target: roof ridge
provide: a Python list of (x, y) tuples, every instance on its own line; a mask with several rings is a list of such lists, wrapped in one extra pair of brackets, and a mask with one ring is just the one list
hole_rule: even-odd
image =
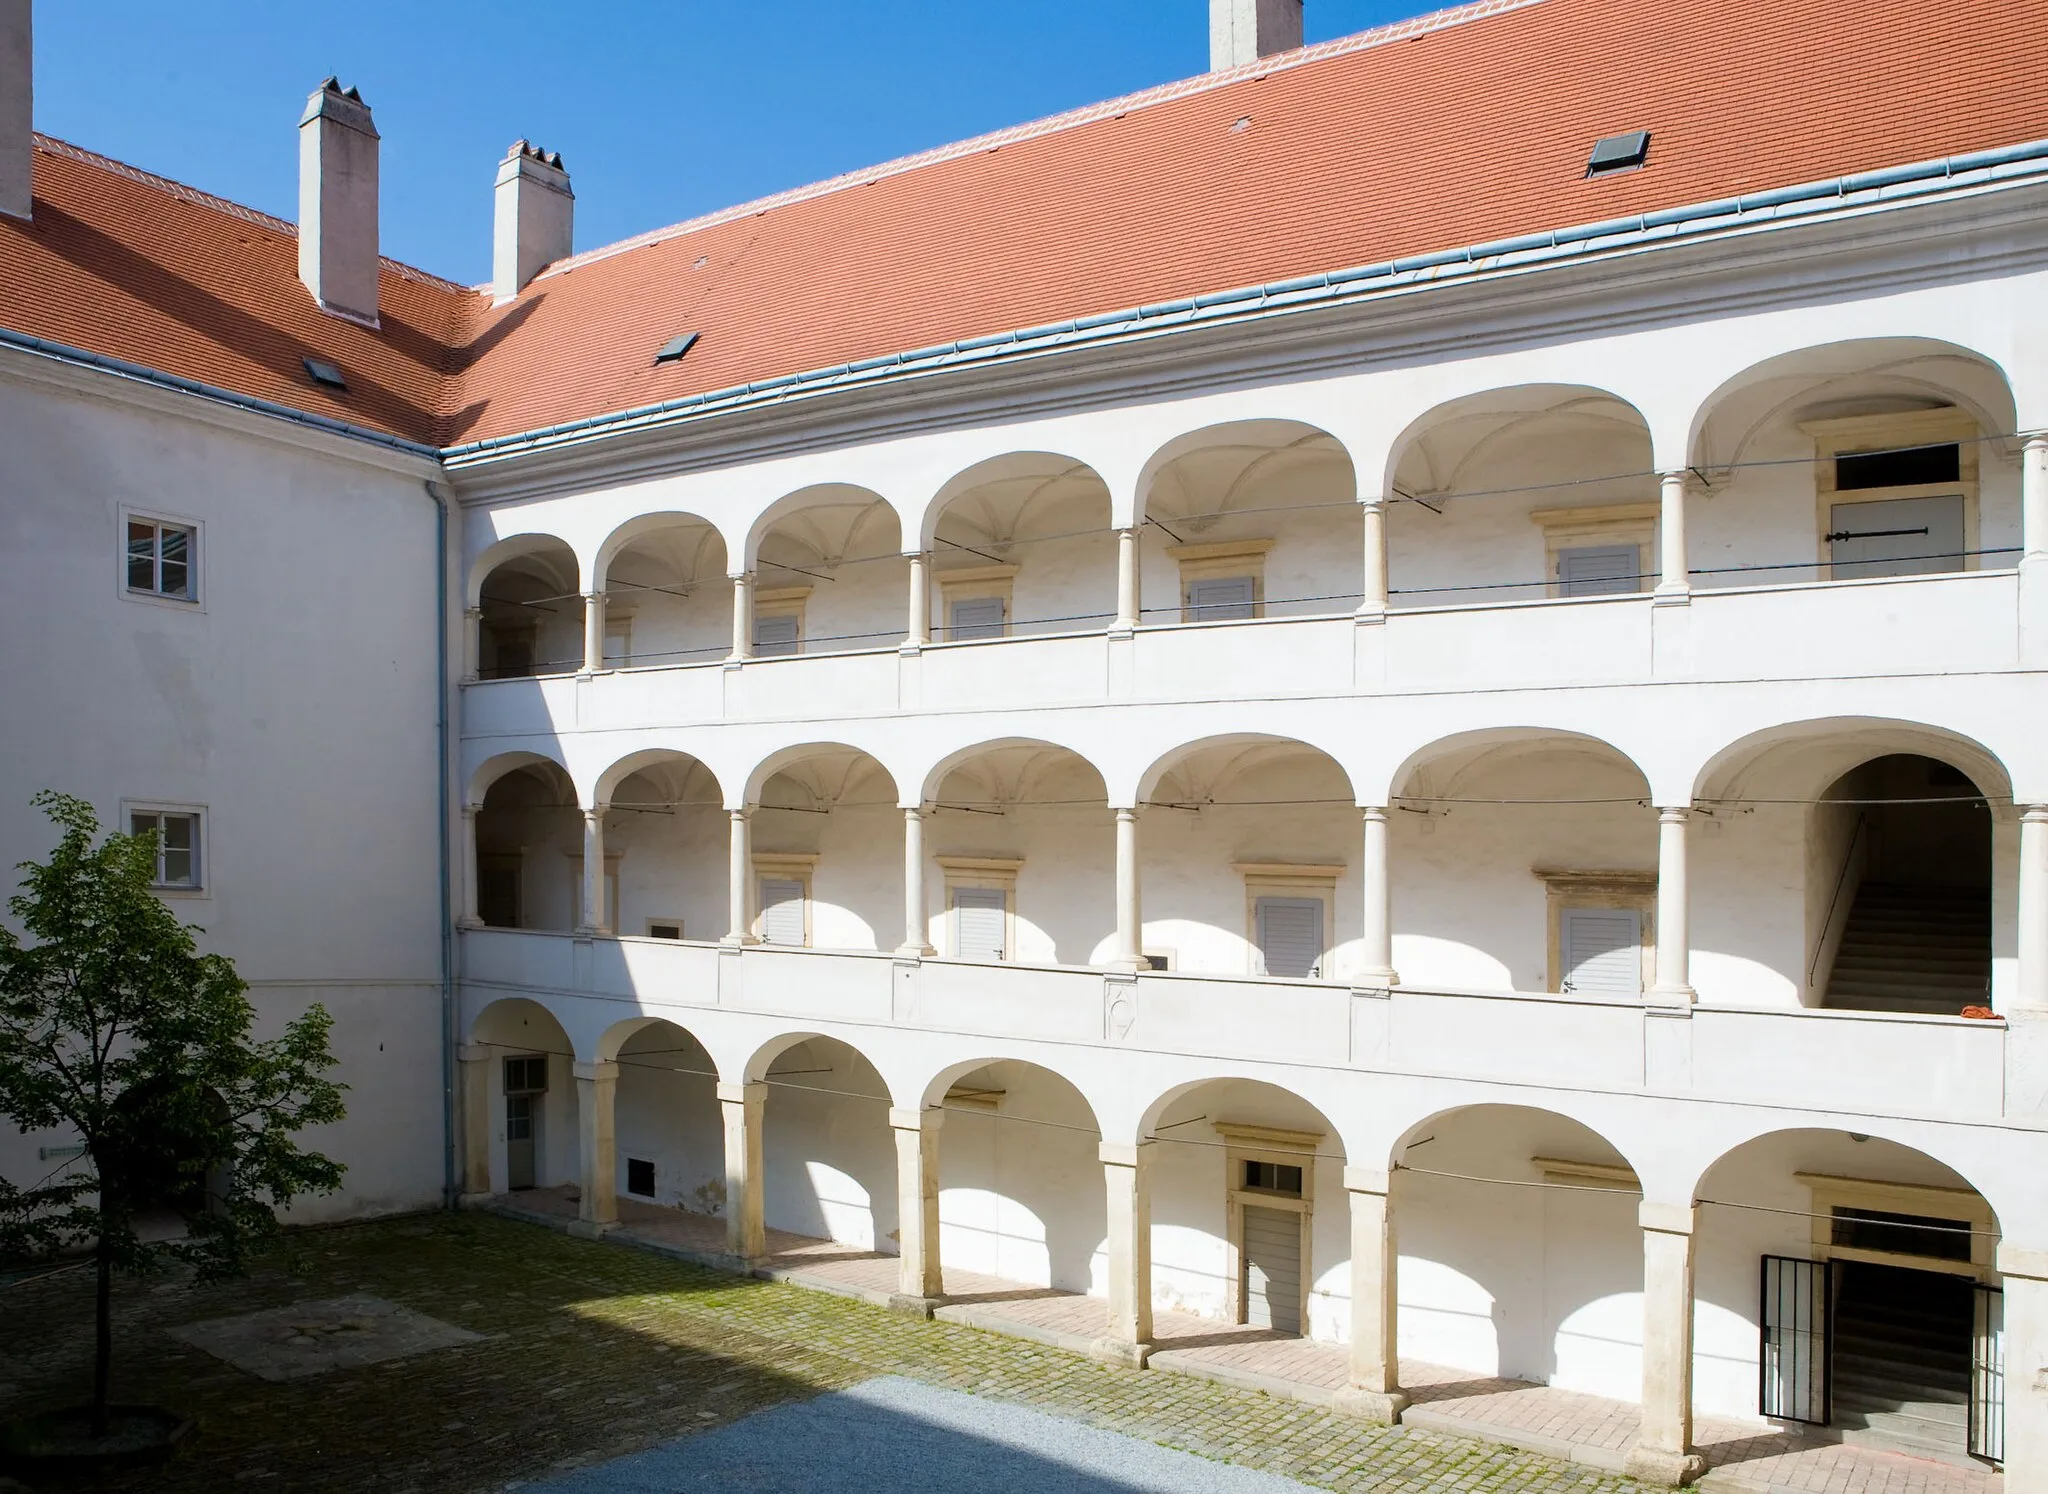
[[(295, 223), (38, 131), (33, 137), (37, 146), (48, 152), (164, 192), (180, 200), (297, 238), (299, 232)], [(465, 295), (471, 294), (471, 287), (380, 254), (380, 265), (407, 279)]]
[(1225, 69), (1201, 74), (930, 149), (725, 208), (555, 261), (534, 278), (538, 281), (635, 249), (860, 185), (1208, 91), (1213, 88), (1407, 40), (1447, 28), (1540, 4), (1543, 0), (1470, 0), (1463, 4)]

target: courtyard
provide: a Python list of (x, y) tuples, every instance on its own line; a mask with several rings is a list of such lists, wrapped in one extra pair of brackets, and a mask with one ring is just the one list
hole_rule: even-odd
[[(1286, 1490), (1292, 1484), (1342, 1490), (1625, 1491), (1635, 1484), (1538, 1454), (1419, 1430), (1377, 1428), (1313, 1406), (1191, 1376), (1116, 1369), (1048, 1345), (895, 1314), (856, 1299), (746, 1278), (481, 1213), (418, 1216), (293, 1235), (246, 1280), (199, 1288), (171, 1278), (121, 1284), (117, 1302), (117, 1396), (173, 1406), (197, 1422), (180, 1455), (169, 1464), (69, 1484), (37, 1474), (34, 1489), (482, 1491), (531, 1484), (576, 1494), (686, 1488), (931, 1489), (955, 1484), (957, 1469), (973, 1466), (987, 1488)], [(0, 1339), (0, 1416), (76, 1400), (88, 1377), (91, 1277), (76, 1269), (0, 1288), (9, 1330)], [(218, 1323), (243, 1319), (284, 1324), (273, 1350), (305, 1361), (262, 1371), (229, 1363)], [(389, 1336), (395, 1358), (332, 1348), (336, 1336), (379, 1333), (392, 1317), (408, 1325)], [(295, 1322), (311, 1308), (346, 1304), (334, 1322)], [(753, 1457), (748, 1441), (773, 1446), (774, 1468)]]

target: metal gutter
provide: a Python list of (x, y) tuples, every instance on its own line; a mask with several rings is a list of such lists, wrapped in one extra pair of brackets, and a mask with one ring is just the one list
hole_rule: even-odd
[(459, 1199), (456, 1069), (460, 1030), (455, 980), (452, 892), (453, 866), (450, 821), (454, 764), (449, 707), (448, 500), (434, 481), (426, 481), (423, 486), (436, 511), (436, 702), (437, 745), (440, 969), (442, 1008), (442, 1061), (444, 1148), (444, 1207), (455, 1209)]
[(1277, 312), (1344, 304), (1396, 289), (1496, 268), (1534, 266), (1788, 220), (1806, 221), (1819, 214), (1918, 199), (1951, 190), (2048, 176), (2048, 139), (1505, 239), (1364, 266), (1176, 300), (871, 358), (447, 447), (439, 455), (456, 466), (623, 429), (770, 403), (793, 394), (863, 386), (910, 374), (989, 363), (1017, 355), (1107, 343), (1181, 326), (1203, 326)]
[(369, 428), (326, 417), (35, 336), (0, 328), (0, 347), (9, 347), (59, 362), (84, 367), (152, 386), (196, 396), (213, 402), (277, 418), (348, 439), (362, 440), (410, 455), (436, 460), (442, 458), (441, 448), (411, 441)]

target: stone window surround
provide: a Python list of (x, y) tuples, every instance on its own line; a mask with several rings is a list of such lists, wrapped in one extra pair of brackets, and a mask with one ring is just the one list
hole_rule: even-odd
[(1323, 901), (1323, 947), (1317, 962), (1325, 980), (1331, 975), (1327, 968), (1336, 945), (1335, 926), (1335, 885), (1348, 868), (1342, 864), (1314, 864), (1243, 862), (1233, 864), (1231, 869), (1243, 877), (1245, 885), (1245, 930), (1248, 975), (1264, 977), (1263, 954), (1259, 943), (1257, 905), (1261, 897), (1307, 898), (1318, 897)]
[(954, 856), (944, 855), (933, 858), (944, 874), (945, 943), (951, 958), (960, 959), (954, 894), (960, 888), (1000, 889), (1004, 894), (1004, 963), (1015, 962), (1017, 955), (1016, 883), (1023, 858)]
[(751, 599), (752, 609), (749, 624), (750, 631), (758, 632), (758, 621), (765, 617), (794, 616), (797, 620), (796, 655), (805, 653), (808, 640), (807, 602), (814, 588), (806, 585), (769, 588), (754, 588)]
[[(1988, 1203), (1973, 1190), (1936, 1185), (1910, 1184), (1795, 1171), (1793, 1180), (1809, 1188), (1813, 1259), (1857, 1261), (1963, 1276), (1985, 1285), (1996, 1285), (2000, 1278), (1994, 1266), (1997, 1245), (1996, 1222)], [(1965, 1263), (1833, 1244), (1832, 1211), (1837, 1206), (1967, 1221), (1971, 1229), (1971, 1260)]]
[(1264, 563), (1275, 542), (1272, 538), (1243, 540), (1169, 545), (1164, 552), (1178, 562), (1181, 622), (1186, 623), (1203, 621), (1190, 611), (1190, 584), (1199, 580), (1249, 575), (1253, 583), (1253, 618), (1265, 617)]
[(1560, 579), (1561, 555), (1566, 550), (1597, 546), (1634, 546), (1637, 555), (1635, 592), (1650, 592), (1654, 583), (1652, 558), (1660, 506), (1655, 502), (1535, 509), (1528, 517), (1542, 528), (1545, 548), (1544, 572), (1546, 597), (1557, 598), (1563, 595)]
[(1630, 910), (1639, 913), (1639, 965), (1642, 990), (1649, 991), (1655, 984), (1655, 921), (1657, 894), (1657, 873), (1620, 870), (1573, 870), (1537, 867), (1531, 871), (1547, 885), (1546, 928), (1547, 964), (1546, 991), (1560, 995), (1564, 973), (1562, 965), (1562, 916), (1565, 908), (1606, 908)]
[[(1309, 1300), (1313, 1287), (1313, 1213), (1317, 1149), (1325, 1133), (1221, 1120), (1211, 1121), (1212, 1128), (1224, 1140), (1227, 1270), (1225, 1321), (1240, 1324), (1248, 1322), (1248, 1270), (1243, 1237), (1243, 1210), (1247, 1205), (1301, 1213), (1298, 1316), (1305, 1339), (1309, 1325)], [(1247, 1161), (1301, 1167), (1303, 1180), (1300, 1197), (1244, 1188), (1241, 1181)]]
[[(1964, 571), (1979, 569), (1979, 424), (1955, 405), (1923, 410), (1800, 421), (1798, 429), (1815, 439), (1816, 537), (1817, 574), (1828, 581), (1834, 579), (1826, 535), (1832, 531), (1832, 508), (1836, 502), (1880, 501), (1962, 494)], [(1835, 458), (1860, 452), (1951, 443), (1959, 446), (1959, 481), (1952, 483), (1839, 491), (1835, 486)]]
[(1004, 607), (1003, 638), (1012, 635), (1015, 620), (1013, 596), (1014, 578), (1021, 567), (1013, 563), (990, 564), (933, 571), (933, 578), (938, 584), (940, 595), (939, 620), (936, 635), (940, 641), (952, 642), (952, 610), (954, 602), (995, 598), (1002, 600)]
[(751, 857), (751, 873), (754, 881), (753, 910), (750, 931), (756, 944), (765, 943), (765, 923), (767, 912), (760, 885), (764, 880), (798, 881), (802, 889), (803, 913), (803, 948), (814, 948), (813, 909), (813, 877), (820, 855), (816, 853), (784, 853), (755, 851)]

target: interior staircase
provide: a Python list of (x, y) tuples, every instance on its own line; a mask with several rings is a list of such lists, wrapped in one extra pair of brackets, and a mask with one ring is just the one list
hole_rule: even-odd
[(1990, 969), (1990, 899), (1986, 890), (1915, 886), (1866, 882), (1857, 892), (1831, 974), (1824, 1005), (1832, 1008), (1886, 1012), (1957, 1015), (1965, 1006), (1988, 1004)]
[(1967, 1278), (1851, 1262), (1847, 1264), (1835, 1316), (1832, 1355), (1833, 1424), (1848, 1442), (1952, 1460), (1966, 1453), (1969, 1409), (1972, 1285)]

